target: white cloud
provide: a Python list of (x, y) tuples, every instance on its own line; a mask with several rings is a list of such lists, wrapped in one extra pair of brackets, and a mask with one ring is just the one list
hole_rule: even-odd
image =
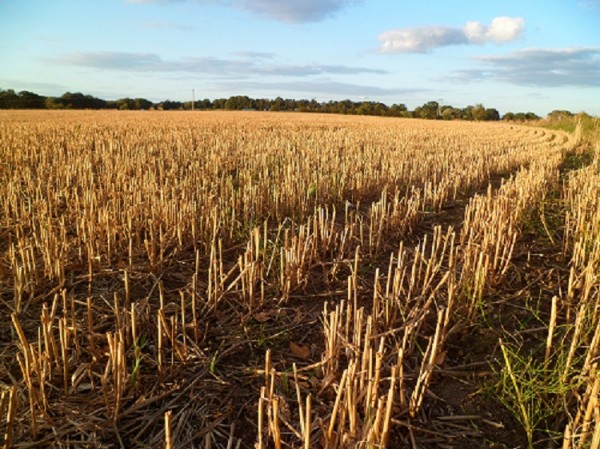
[(426, 27), (422, 28), (411, 28), (388, 31), (381, 34), (379, 38), (382, 42), (380, 51), (384, 53), (420, 53), (429, 51), (434, 48), (442, 46), (462, 44), (467, 42), (465, 35), (461, 30), (453, 28), (443, 27)]
[(407, 28), (388, 31), (379, 35), (379, 39), (382, 43), (379, 50), (382, 53), (425, 53), (439, 47), (466, 44), (504, 43), (515, 40), (522, 34), (524, 27), (524, 18), (502, 16), (494, 18), (488, 26), (476, 21), (469, 21), (463, 28), (438, 26)]
[(493, 19), (485, 34), (486, 40), (492, 42), (502, 43), (514, 40), (520, 36), (524, 28), (524, 19), (516, 16), (515, 18), (503, 16), (504, 17), (497, 17)]
[(474, 43), (485, 43), (485, 37), (487, 32), (487, 28), (480, 22), (476, 21), (469, 21), (461, 31), (463, 31), (467, 41)]

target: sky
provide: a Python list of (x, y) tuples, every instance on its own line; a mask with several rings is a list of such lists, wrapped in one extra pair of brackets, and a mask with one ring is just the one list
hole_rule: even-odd
[(227, 98), (233, 95), (246, 95), (255, 98), (284, 98), (328, 100), (379, 101), (387, 104), (404, 103), (411, 109), (430, 100), (459, 107), (480, 103), (503, 112), (534, 112), (542, 116), (557, 108), (600, 115), (600, 0), (411, 0), (0, 0), (0, 89), (27, 90), (50, 96), (59, 96), (66, 92), (80, 92), (108, 99), (143, 97), (153, 101), (204, 99)]

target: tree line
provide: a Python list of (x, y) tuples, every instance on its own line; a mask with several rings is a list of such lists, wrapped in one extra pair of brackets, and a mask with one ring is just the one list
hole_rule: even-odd
[[(28, 91), (15, 92), (11, 89), (6, 90), (0, 89), (0, 109), (108, 109), (131, 110), (238, 110), (284, 111), (311, 112), (398, 117), (407, 117), (428, 119), (457, 120), (494, 121), (500, 120), (523, 121), (540, 120), (539, 116), (532, 112), (507, 112), (501, 117), (496, 108), (487, 108), (480, 104), (459, 108), (430, 101), (410, 111), (405, 104), (393, 104), (389, 106), (383, 103), (374, 101), (363, 101), (341, 100), (322, 102), (304, 99), (298, 100), (278, 97), (274, 99), (254, 99), (247, 96), (232, 96), (228, 98), (208, 99), (184, 102), (167, 100), (155, 103), (143, 98), (123, 98), (116, 100), (105, 100), (89, 95), (67, 92), (59, 97), (44, 96)], [(558, 112), (571, 114), (567, 111), (554, 111), (550, 114)]]

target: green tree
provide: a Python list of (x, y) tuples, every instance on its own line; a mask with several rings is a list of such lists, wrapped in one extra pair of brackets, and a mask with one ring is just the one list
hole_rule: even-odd
[(561, 120), (565, 118), (573, 117), (573, 113), (567, 110), (553, 110), (547, 115), (547, 119), (550, 120)]
[(255, 106), (257, 110), (261, 111), (265, 111), (270, 109), (270, 101), (267, 99), (257, 99), (255, 102)]
[(228, 99), (221, 98), (219, 99), (215, 99), (212, 103), (213, 110), (214, 109), (225, 109), (225, 104), (227, 100)]
[(471, 113), (473, 120), (480, 121), (486, 120), (486, 111), (485, 107), (481, 104), (477, 104), (472, 108)]
[(418, 118), (429, 119), (434, 119), (438, 118), (439, 107), (439, 103), (435, 101), (430, 101), (419, 107), (415, 108), (414, 112), (414, 116)]
[(13, 89), (6, 90), (0, 90), (0, 109), (11, 109), (20, 107), (20, 101), (19, 97)]
[(456, 120), (461, 118), (463, 113), (462, 110), (451, 106), (444, 106), (441, 110), (441, 118), (444, 120)]
[(102, 99), (94, 97), (90, 95), (85, 95), (79, 92), (74, 93), (66, 92), (60, 97), (56, 99), (64, 108), (71, 109), (102, 109), (108, 107), (108, 102)]
[(124, 98), (116, 100), (116, 105), (119, 110), (131, 110), (135, 109), (135, 103), (133, 99), (129, 98)]
[(474, 120), (473, 111), (474, 107), (470, 105), (462, 109), (462, 113), (461, 118), (464, 120)]
[(62, 109), (63, 107), (62, 103), (56, 98), (54, 97), (47, 97), (44, 102), (44, 107), (47, 109)]
[(163, 110), (178, 110), (183, 109), (183, 103), (179, 101), (177, 101), (165, 100), (159, 104), (159, 107), (162, 107)]
[(147, 110), (153, 107), (153, 103), (150, 101), (144, 98), (137, 98), (133, 100), (134, 109), (139, 110)]
[(405, 104), (392, 104), (388, 109), (388, 113), (390, 116), (394, 116), (398, 117), (403, 116), (403, 114), (407, 112), (408, 110)]
[(211, 109), (212, 107), (212, 102), (209, 100), (211, 99), (206, 99), (202, 100), (196, 101), (195, 106), (196, 109)]
[(358, 107), (355, 112), (356, 114), (361, 115), (375, 115), (375, 111), (374, 104), (371, 102), (363, 101)]
[(21, 91), (18, 96), (20, 104), (19, 105), (20, 108), (33, 109), (41, 109), (45, 108), (45, 103), (46, 97), (27, 91)]
[(254, 109), (253, 100), (246, 96), (231, 96), (225, 103), (224, 107), (228, 110), (237, 110), (250, 109)]
[(298, 112), (309, 112), (309, 101), (305, 99), (301, 99), (296, 101), (296, 108)]
[(286, 104), (285, 100), (281, 97), (277, 97), (271, 102), (270, 106), (270, 110), (273, 111), (282, 111), (286, 110)]
[(493, 108), (489, 108), (485, 110), (486, 114), (486, 120), (491, 121), (496, 121), (500, 120), (500, 115), (497, 109)]

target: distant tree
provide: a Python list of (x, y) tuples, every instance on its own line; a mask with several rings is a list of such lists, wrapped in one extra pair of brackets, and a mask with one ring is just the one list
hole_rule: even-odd
[(419, 107), (415, 108), (414, 113), (415, 118), (434, 119), (438, 118), (439, 107), (439, 103), (435, 101), (430, 101)]
[(129, 98), (123, 98), (117, 100), (111, 104), (114, 108), (115, 107), (120, 110), (146, 110), (151, 108), (154, 106), (152, 102), (146, 99), (142, 98), (137, 98), (133, 99)]
[(277, 97), (271, 102), (270, 106), (270, 110), (273, 111), (282, 111), (286, 110), (286, 104), (285, 100), (281, 97)]
[(233, 96), (226, 100), (224, 107), (229, 110), (237, 110), (250, 109), (254, 109), (255, 107), (253, 100), (246, 96)]
[(57, 98), (57, 101), (61, 104), (63, 108), (71, 109), (81, 107), (81, 100), (85, 96), (81, 93), (77, 93), (65, 92), (62, 96)]
[[(294, 111), (403, 117), (452, 120), (456, 119), (473, 120), (500, 120), (500, 115), (495, 108), (485, 108), (480, 104), (460, 109), (447, 105), (441, 106), (437, 101), (430, 101), (412, 111), (408, 110), (405, 104), (399, 103), (388, 106), (382, 102), (368, 101), (355, 102), (349, 99), (336, 101), (318, 102), (314, 99), (286, 99), (279, 97), (272, 100), (266, 99), (254, 99), (247, 96), (240, 95), (227, 98), (197, 100), (193, 105), (195, 109), (227, 109), (231, 110), (250, 109), (280, 111)], [(67, 92), (59, 97), (46, 97), (27, 91), (16, 93), (13, 89), (4, 90), (0, 89), (0, 108), (95, 109), (106, 108), (128, 110), (141, 110), (150, 109), (171, 110), (192, 109), (192, 101), (185, 102), (166, 100), (156, 104), (144, 98), (124, 98), (108, 101), (78, 92)], [(526, 113), (506, 113), (502, 120), (539, 120), (538, 116), (531, 112)], [(549, 114), (549, 118), (574, 115), (568, 111), (556, 110)]]
[(405, 104), (392, 104), (388, 109), (388, 115), (398, 117), (403, 116), (408, 110)]
[(79, 92), (74, 93), (66, 92), (60, 97), (55, 100), (61, 104), (63, 108), (70, 109), (102, 109), (108, 107), (108, 102), (102, 99), (94, 97), (90, 95), (85, 95)]
[(511, 112), (507, 112), (502, 116), (502, 120), (509, 121), (511, 121), (515, 120), (515, 114)]
[(521, 112), (518, 112), (514, 114), (514, 120), (523, 122), (527, 120), (527, 117), (525, 113)]
[(258, 99), (256, 100), (255, 101), (255, 106), (257, 110), (261, 111), (265, 111), (270, 109), (270, 101), (267, 99)]
[(464, 120), (474, 120), (473, 111), (474, 107), (470, 105), (462, 109), (462, 111), (461, 118)]
[(165, 100), (159, 104), (159, 108), (161, 108), (164, 110), (178, 110), (183, 109), (183, 103), (179, 101), (177, 101)]
[(222, 99), (217, 99), (213, 100), (212, 105), (213, 109), (225, 109), (225, 104), (227, 100), (228, 99), (220, 98)]
[(135, 108), (135, 102), (133, 99), (129, 98), (122, 98), (115, 101), (118, 110), (134, 110)]
[(211, 109), (212, 107), (212, 102), (209, 100), (211, 99), (203, 99), (205, 100), (200, 100), (195, 102), (195, 108), (198, 109)]
[(375, 102), (364, 101), (356, 108), (355, 113), (361, 115), (370, 115), (381, 116), (386, 115), (388, 108), (383, 103)]
[(578, 113), (577, 112), (576, 117), (580, 120), (592, 120), (593, 118), (591, 115), (583, 111)]
[(288, 111), (297, 111), (298, 107), (297, 101), (294, 99), (288, 99), (290, 98), (286, 99), (285, 98), (284, 103), (285, 105), (283, 110)]
[(441, 118), (444, 120), (454, 120), (461, 119), (463, 112), (462, 110), (451, 106), (444, 106), (441, 110)]
[(566, 118), (572, 117), (574, 114), (571, 112), (567, 110), (553, 110), (547, 115), (547, 119), (550, 120), (560, 120)]
[(27, 91), (22, 91), (18, 93), (19, 101), (19, 107), (27, 109), (41, 109), (45, 108), (45, 103), (46, 97)]
[(153, 103), (150, 101), (144, 98), (135, 98), (133, 102), (134, 109), (139, 110), (147, 110), (153, 107)]
[(62, 109), (63, 107), (62, 103), (56, 98), (54, 97), (47, 97), (44, 102), (44, 107), (47, 109)]
[(388, 114), (388, 106), (383, 103), (379, 102), (373, 102), (372, 105), (372, 109), (373, 115), (380, 116), (384, 116)]
[[(337, 101), (331, 102), (332, 112), (342, 114), (360, 114), (359, 109), (363, 103), (355, 103), (349, 99), (345, 99), (347, 100)], [(368, 104), (363, 108), (368, 110)]]
[(477, 121), (481, 121), (486, 120), (486, 111), (485, 107), (481, 104), (476, 104), (471, 110), (472, 119)]
[(310, 101), (306, 99), (296, 100), (296, 110), (299, 112), (312, 112), (314, 111), (310, 108), (312, 107), (311, 101)]
[(364, 101), (356, 108), (354, 112), (359, 115), (373, 115), (373, 106), (371, 102)]
[(497, 109), (493, 108), (487, 108), (485, 111), (486, 120), (491, 121), (496, 121), (500, 120), (500, 115)]
[(0, 109), (9, 109), (16, 108), (20, 107), (20, 98), (13, 89), (3, 90), (0, 89)]
[(88, 100), (84, 94), (80, 92), (65, 92), (62, 96), (57, 98), (56, 101), (60, 103), (63, 108), (70, 109), (82, 109), (91, 108), (88, 104)]

